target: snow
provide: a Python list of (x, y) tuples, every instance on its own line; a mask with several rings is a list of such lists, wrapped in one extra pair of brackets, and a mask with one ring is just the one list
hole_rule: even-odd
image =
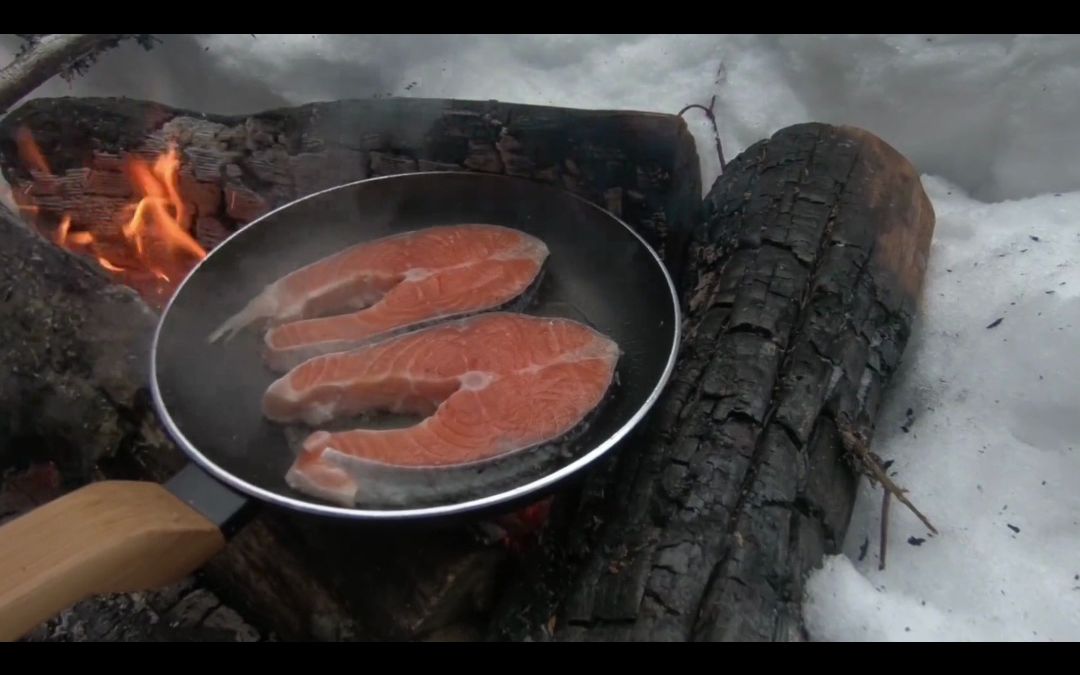
[[(50, 81), (33, 95), (126, 95), (209, 112), (238, 113), (315, 100), (383, 95), (473, 98), (580, 107), (676, 112), (691, 103), (707, 104), (714, 94), (721, 138), (728, 158), (786, 125), (810, 120), (860, 126), (884, 138), (917, 165), (938, 216), (922, 312), (881, 416), (873, 447), (940, 531), (934, 538), (901, 506), (893, 501), (886, 570), (878, 570), (880, 494), (863, 485), (842, 555), (831, 558), (808, 578), (805, 617), (812, 637), (821, 640), (1079, 640), (1080, 621), (1080, 361), (1076, 357), (1080, 312), (1080, 138), (1080, 42), (1069, 36), (861, 36), (563, 35), (545, 36), (171, 35), (149, 54), (131, 44), (105, 55), (89, 74), (71, 84)], [(686, 115), (698, 143), (706, 189), (719, 172), (709, 125), (698, 111)], [(0, 36), (0, 62), (18, 45), (12, 36)]]
[(1075, 358), (1080, 327), (1080, 192), (991, 204), (980, 203), (941, 179), (926, 177), (923, 181), (937, 209), (938, 221), (921, 317), (905, 355), (903, 369), (880, 416), (875, 442), (876, 453), (895, 461), (890, 471), (941, 533), (931, 538), (922, 524), (894, 501), (891, 508), (886, 570), (878, 571), (881, 494), (863, 484), (842, 556), (831, 559), (809, 581), (805, 616), (810, 634), (824, 640), (1074, 640), (1080, 638), (1080, 499), (1075, 485), (1080, 473), (1080, 362)]

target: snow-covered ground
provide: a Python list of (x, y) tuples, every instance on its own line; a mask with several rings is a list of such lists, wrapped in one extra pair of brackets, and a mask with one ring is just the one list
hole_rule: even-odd
[[(921, 320), (906, 353), (903, 371), (881, 416), (875, 446), (883, 457), (897, 460), (892, 468), (915, 502), (941, 531), (935, 538), (902, 506), (892, 504), (886, 570), (878, 571), (880, 493), (863, 486), (844, 552), (810, 580), (806, 616), (810, 630), (816, 638), (842, 640), (1076, 640), (1080, 638), (1080, 365), (1080, 192), (1045, 195), (991, 205), (974, 200), (939, 178), (924, 179), (937, 210), (938, 222)], [(913, 411), (914, 421), (904, 433), (908, 409)], [(862, 546), (869, 548), (864, 560), (859, 561)]]
[[(715, 94), (722, 142), (728, 158), (785, 125), (806, 121), (853, 124), (870, 130), (898, 148), (919, 167), (938, 216), (922, 314), (880, 421), (874, 449), (894, 463), (897, 479), (941, 531), (935, 538), (894, 501), (886, 570), (878, 571), (880, 494), (863, 488), (843, 555), (831, 559), (809, 579), (805, 619), (814, 638), (825, 640), (1080, 640), (1080, 333), (1080, 111), (1080, 40), (1066, 36), (485, 36), (177, 35), (147, 54), (130, 45), (106, 55), (88, 75), (72, 84), (52, 81), (33, 95), (127, 95), (205, 111), (233, 113), (314, 100), (385, 95), (473, 98), (582, 107), (676, 112), (688, 103), (706, 103)], [(687, 118), (698, 140), (706, 188), (719, 171), (708, 125), (693, 111)], [(0, 62), (5, 64), (18, 41), (0, 35)], [(905, 433), (908, 408), (915, 418)]]

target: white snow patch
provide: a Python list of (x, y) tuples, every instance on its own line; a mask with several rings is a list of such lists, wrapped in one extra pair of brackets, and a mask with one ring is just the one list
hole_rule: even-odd
[[(939, 178), (923, 177), (939, 217), (921, 316), (879, 421), (873, 449), (885, 459), (896, 460), (891, 469), (914, 502), (941, 531), (935, 538), (895, 500), (891, 512), (886, 570), (878, 571), (881, 494), (863, 485), (842, 558), (832, 560), (809, 579), (805, 620), (813, 637), (822, 639), (1080, 640), (1080, 496), (1075, 487), (1080, 471), (1080, 360), (1076, 359), (1080, 322), (1080, 192), (992, 204), (979, 203)], [(904, 433), (909, 407), (915, 420)], [(908, 542), (910, 538), (925, 539), (919, 546)]]

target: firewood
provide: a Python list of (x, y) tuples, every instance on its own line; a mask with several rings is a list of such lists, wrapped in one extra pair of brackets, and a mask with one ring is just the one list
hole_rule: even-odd
[[(504, 547), (494, 523), (422, 528), (375, 528), (267, 510), (238, 534), (205, 572), (216, 594), (286, 639), (416, 639), (483, 634), (500, 639), (802, 640), (802, 577), (827, 554), (838, 551), (848, 526), (858, 476), (838, 425), (869, 440), (881, 399), (900, 362), (917, 308), (934, 224), (933, 210), (910, 163), (884, 141), (862, 130), (810, 123), (784, 129), (730, 161), (702, 204), (697, 152), (679, 116), (585, 111), (464, 101), (388, 100), (315, 104), (243, 117), (209, 116), (143, 102), (107, 99), (60, 99), (29, 102), (0, 122), (0, 167), (41, 237), (2, 217), (0, 336), (8, 346), (0, 403), (14, 412), (0, 434), (0, 463), (56, 460), (69, 488), (97, 477), (167, 478), (184, 463), (146, 404), (144, 364), (154, 312), (92, 260), (78, 259), (48, 240), (65, 215), (94, 207), (77, 227), (95, 227), (101, 199), (130, 199), (113, 173), (125, 154), (154, 158), (175, 142), (184, 156), (183, 191), (204, 231), (219, 238), (261, 212), (317, 189), (385, 173), (432, 170), (495, 171), (561, 185), (618, 214), (658, 250), (678, 283), (687, 317), (678, 368), (663, 397), (638, 431), (578, 486), (556, 496), (538, 548)], [(28, 132), (38, 146), (46, 172), (19, 150), (18, 137)], [(114, 315), (136, 317), (118, 328)]]
[(686, 336), (675, 377), (648, 423), (586, 487), (579, 502), (564, 501), (544, 551), (505, 598), (493, 631), (496, 637), (568, 640), (803, 640), (801, 609), (803, 577), (827, 555), (840, 551), (855, 500), (856, 475), (841, 433), (855, 431), (869, 439), (883, 393), (898, 368), (917, 308), (935, 222), (932, 207), (910, 162), (880, 139), (862, 130), (807, 123), (784, 129), (735, 157), (707, 196), (705, 220), (697, 230), (688, 261)]

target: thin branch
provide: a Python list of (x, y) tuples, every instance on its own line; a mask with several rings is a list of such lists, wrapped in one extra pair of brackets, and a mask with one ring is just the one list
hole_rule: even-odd
[(66, 64), (91, 50), (98, 44), (116, 36), (99, 34), (53, 34), (41, 37), (29, 49), (22, 53), (9, 65), (0, 71), (0, 113), (6, 112), (9, 107), (42, 84), (61, 72)]
[(721, 169), (721, 174), (726, 168), (726, 164), (723, 152), (719, 133), (714, 111), (716, 96), (714, 95), (711, 100), (708, 107), (698, 104), (692, 104), (688, 105), (678, 112), (678, 116), (682, 117), (687, 110), (698, 109), (702, 110), (710, 121), (714, 134), (714, 138)]
[(856, 430), (844, 414), (837, 416), (836, 420), (839, 433), (846, 450), (855, 460), (872, 481), (881, 483), (883, 487), (915, 514), (929, 530), (933, 534), (939, 533), (930, 522), (905, 496), (906, 491), (898, 486), (890, 479), (878, 460), (869, 449), (869, 445), (862, 433)]
[(888, 533), (888, 516), (891, 494), (889, 490), (884, 490), (882, 502), (881, 525), (879, 562), (879, 570), (884, 570), (886, 566), (886, 557)]
[(92, 64), (98, 53), (115, 46), (125, 39), (133, 38), (148, 50), (153, 44), (153, 38), (148, 34), (37, 34), (20, 36), (29, 43), (17, 56), (13, 62), (0, 71), (0, 114), (7, 112), (8, 108), (54, 76), (59, 75), (70, 77), (81, 74)]

